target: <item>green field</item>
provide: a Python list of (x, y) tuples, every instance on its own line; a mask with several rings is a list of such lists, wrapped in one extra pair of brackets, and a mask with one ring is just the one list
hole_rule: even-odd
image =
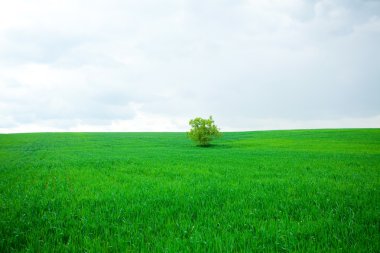
[(187, 139), (185, 133), (49, 133), (0, 135), (0, 252), (22, 251), (41, 252), (264, 252), (271, 251), (284, 252), (293, 251), (305, 252), (380, 252), (380, 129), (356, 129), (352, 130), (312, 130), (245, 132), (227, 133), (210, 147), (206, 148), (197, 147)]

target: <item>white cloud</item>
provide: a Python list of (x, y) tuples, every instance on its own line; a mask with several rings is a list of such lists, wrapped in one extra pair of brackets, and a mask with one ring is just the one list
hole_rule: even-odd
[(380, 49), (380, 2), (352, 0), (289, 0), (201, 1), (120, 1), (80, 1), (17, 0), (0, 2), (0, 132), (29, 131), (184, 131), (189, 118), (199, 115), (203, 116), (214, 115), (224, 129), (293, 128), (376, 126), (380, 108), (380, 101), (375, 94), (380, 94)]
[(281, 119), (269, 118), (247, 119), (240, 120), (246, 123), (245, 124), (251, 127), (242, 127), (238, 124), (230, 122), (230, 126), (223, 130), (228, 131), (239, 131), (262, 130), (270, 130), (293, 129), (316, 129), (339, 128), (379, 128), (380, 124), (380, 115), (371, 117), (355, 118), (340, 118), (328, 120), (297, 120)]

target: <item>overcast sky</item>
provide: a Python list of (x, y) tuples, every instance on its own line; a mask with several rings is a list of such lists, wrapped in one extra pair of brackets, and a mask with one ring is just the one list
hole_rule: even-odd
[(357, 127), (380, 127), (380, 0), (204, 0), (200, 1), (170, 0), (56, 0), (0, 0), (0, 132), (71, 131), (187, 131), (189, 119), (198, 116), (207, 117), (211, 114), (222, 131), (271, 129)]

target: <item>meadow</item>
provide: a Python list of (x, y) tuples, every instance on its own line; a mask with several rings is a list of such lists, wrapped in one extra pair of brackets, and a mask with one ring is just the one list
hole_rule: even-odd
[(56, 133), (0, 134), (0, 252), (258, 252), (380, 252), (380, 129), (339, 129), (335, 130), (309, 130), (236, 132), (226, 133), (209, 148), (197, 147), (187, 139), (185, 133)]

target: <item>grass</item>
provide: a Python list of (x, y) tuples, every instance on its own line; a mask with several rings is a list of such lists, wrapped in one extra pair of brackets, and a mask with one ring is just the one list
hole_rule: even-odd
[(355, 129), (351, 130), (309, 130), (224, 133), (224, 137), (208, 148), (195, 147), (186, 137), (184, 133), (49, 133), (0, 135), (0, 252), (22, 251), (41, 252), (287, 252), (380, 252), (380, 129)]

